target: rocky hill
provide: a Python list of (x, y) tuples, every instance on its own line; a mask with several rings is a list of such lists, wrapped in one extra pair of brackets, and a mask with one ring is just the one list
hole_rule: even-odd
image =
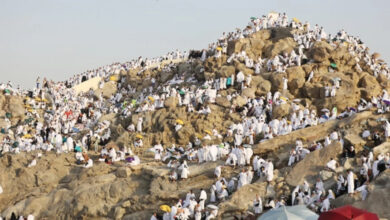
[[(312, 42), (311, 47), (302, 49), (295, 36), (305, 34), (306, 30), (288, 27), (276, 27), (261, 30), (227, 42), (226, 51), (218, 55), (216, 49), (209, 49), (205, 61), (199, 57), (141, 70), (137, 69), (122, 71), (115, 76), (117, 80), (107, 81), (101, 89), (94, 83), (93, 97), (96, 101), (101, 96), (106, 104), (110, 105), (109, 99), (123, 88), (134, 88), (133, 92), (125, 92), (120, 102), (130, 102), (134, 99), (141, 100), (137, 107), (153, 102), (153, 94), (144, 93), (150, 87), (159, 88), (154, 94), (166, 93), (163, 87), (169, 85), (179, 92), (196, 93), (198, 88), (208, 89), (212, 87), (207, 81), (236, 76), (240, 73), (244, 75), (245, 81), (217, 91), (215, 98), (205, 98), (195, 111), (207, 106), (211, 111), (207, 114), (192, 112), (175, 96), (166, 97), (161, 108), (137, 112), (135, 107), (129, 117), (116, 113), (105, 114), (98, 121), (110, 120), (111, 144), (119, 147), (130, 146), (141, 159), (141, 165), (127, 166), (123, 160), (110, 165), (97, 161), (100, 154), (90, 151), (90, 157), (95, 161), (93, 168), (85, 169), (77, 164), (73, 154), (58, 154), (46, 151), (35, 167), (27, 168), (28, 161), (32, 160), (32, 154), (5, 154), (0, 157), (0, 183), (4, 190), (0, 197), (0, 213), (4, 216), (10, 216), (12, 212), (24, 215), (32, 214), (39, 219), (147, 219), (164, 204), (171, 205), (184, 198), (190, 189), (198, 194), (201, 188), (209, 190), (215, 182), (214, 167), (225, 164), (226, 156), (217, 161), (203, 163), (189, 162), (190, 178), (174, 182), (169, 182), (166, 163), (154, 161), (154, 155), (148, 149), (159, 143), (166, 148), (174, 145), (183, 147), (200, 139), (203, 145), (218, 145), (222, 143), (234, 143), (234, 136), (228, 135), (230, 127), (256, 115), (251, 111), (252, 101), (278, 92), (279, 96), (272, 105), (272, 109), (267, 121), (289, 119), (292, 113), (306, 108), (320, 117), (324, 113), (323, 109), (337, 109), (338, 113), (355, 109), (364, 101), (383, 95), (383, 91), (390, 91), (389, 79), (383, 74), (376, 74), (373, 64), (386, 65), (374, 58), (369, 62), (351, 52), (350, 48), (356, 49), (360, 46), (338, 40), (330, 41), (324, 39)], [(322, 178), (326, 188), (335, 189), (338, 174), (353, 168), (355, 173), (359, 173), (361, 163), (360, 158), (368, 149), (382, 149), (373, 151), (375, 157), (390, 151), (389, 147), (375, 147), (371, 138), (362, 138), (362, 132), (366, 130), (382, 132), (383, 118), (388, 118), (388, 113), (377, 114), (378, 108), (373, 108), (363, 111), (359, 111), (348, 117), (330, 120), (268, 139), (264, 139), (265, 133), (255, 136), (252, 148), (255, 155), (272, 160), (275, 166), (274, 179), (269, 183), (262, 178), (255, 177), (253, 182), (232, 193), (226, 200), (216, 204), (219, 208), (218, 219), (231, 219), (235, 216), (247, 216), (249, 211), (253, 212), (253, 203), (256, 193), (263, 198), (290, 198), (292, 190), (306, 180), (312, 187), (318, 177)], [(332, 201), (333, 206), (352, 204), (376, 213), (383, 218), (390, 218), (388, 208), (389, 200), (387, 194), (389, 187), (385, 184), (390, 175), (387, 169), (371, 183), (367, 199), (362, 202), (357, 194), (353, 197), (341, 196)], [(309, 148), (313, 142), (321, 142), (334, 131), (338, 131), (343, 137), (345, 145), (355, 146), (357, 156), (342, 164), (343, 148), (339, 142), (334, 142), (325, 148), (312, 152), (292, 166), (287, 166), (291, 149), (295, 148), (297, 139), (302, 139), (304, 148)], [(10, 112), (12, 126), (25, 119), (27, 110), (22, 97), (0, 95), (0, 116)], [(294, 63), (286, 65), (285, 71), (277, 71), (272, 62), (277, 56), (294, 53), (298, 54), (302, 50), (301, 66)], [(229, 179), (238, 175), (241, 169), (223, 166), (223, 177)], [(329, 172), (325, 167), (330, 158), (336, 158), (341, 165), (335, 172)], [(126, 128), (132, 124), (136, 125), (139, 118), (143, 119), (141, 132), (128, 132)], [(265, 60), (258, 74), (254, 66), (250, 67), (246, 64), (248, 58), (254, 61)], [(340, 81), (335, 96), (326, 96), (326, 89), (334, 85), (336, 81)], [(132, 145), (140, 133), (143, 137), (143, 147), (137, 149)], [(175, 131), (178, 119), (183, 121), (182, 129)], [(246, 57), (235, 56), (244, 52)], [(5, 124), (4, 119), (0, 119), (0, 125)], [(156, 79), (155, 85), (150, 79)], [(219, 135), (213, 135), (214, 129)], [(284, 86), (287, 79), (287, 90)], [(379, 199), (383, 202), (375, 203)]]

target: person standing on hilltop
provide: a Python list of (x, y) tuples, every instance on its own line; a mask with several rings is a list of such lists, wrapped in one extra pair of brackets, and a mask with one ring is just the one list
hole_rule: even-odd
[(36, 88), (39, 89), (40, 87), (40, 77), (38, 76), (36, 80)]

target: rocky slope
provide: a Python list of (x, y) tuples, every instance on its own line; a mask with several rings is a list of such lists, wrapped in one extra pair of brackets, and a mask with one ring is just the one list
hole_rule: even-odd
[[(230, 76), (241, 71), (246, 76), (252, 75), (252, 81), (249, 87), (241, 91), (237, 85), (221, 92), (214, 103), (208, 103), (212, 113), (205, 115), (189, 113), (185, 107), (179, 106), (176, 98), (171, 97), (165, 100), (164, 107), (151, 112), (135, 113), (130, 117), (124, 118), (117, 115), (104, 115), (105, 119), (112, 121), (111, 127), (114, 143), (119, 146), (125, 146), (134, 141), (136, 134), (127, 132), (123, 129), (132, 123), (136, 124), (139, 117), (143, 117), (144, 148), (134, 150), (140, 156), (142, 163), (135, 167), (127, 167), (122, 161), (111, 165), (96, 162), (90, 170), (75, 165), (75, 157), (71, 154), (58, 156), (54, 153), (46, 153), (36, 167), (26, 169), (27, 161), (31, 156), (23, 153), (18, 155), (5, 155), (0, 158), (0, 182), (5, 191), (0, 196), (0, 210), (3, 216), (9, 216), (13, 211), (24, 215), (33, 214), (40, 219), (149, 219), (152, 213), (162, 204), (171, 204), (182, 198), (191, 189), (198, 193), (201, 188), (208, 190), (215, 181), (213, 174), (215, 166), (224, 164), (224, 161), (210, 162), (202, 164), (190, 164), (191, 178), (173, 183), (168, 181), (168, 169), (165, 164), (153, 161), (153, 155), (146, 150), (154, 145), (160, 143), (167, 147), (173, 144), (184, 146), (197, 137), (204, 137), (208, 131), (215, 129), (221, 134), (225, 134), (231, 124), (242, 122), (241, 112), (230, 112), (232, 105), (239, 107), (246, 106), (248, 98), (266, 96), (268, 92), (279, 92), (290, 101), (284, 104), (274, 107), (272, 117), (280, 119), (292, 112), (292, 100), (299, 99), (298, 105), (302, 107), (306, 106), (320, 114), (323, 108), (331, 109), (336, 106), (341, 111), (349, 107), (356, 107), (362, 97), (368, 100), (373, 96), (379, 96), (384, 89), (390, 92), (389, 80), (381, 75), (374, 77), (373, 72), (365, 62), (360, 62), (361, 71), (356, 69), (356, 59), (345, 46), (339, 45), (334, 46), (324, 41), (318, 41), (304, 53), (310, 61), (300, 66), (288, 67), (284, 73), (277, 73), (263, 68), (260, 74), (255, 74), (253, 68), (247, 68), (242, 60), (236, 60), (231, 63), (226, 62), (230, 55), (244, 51), (251, 59), (272, 58), (285, 52), (289, 53), (299, 48), (292, 35), (299, 30), (288, 28), (272, 28), (255, 33), (245, 38), (228, 42), (227, 53), (218, 58), (211, 56), (204, 62), (197, 59), (190, 62), (182, 61), (173, 66), (170, 71), (160, 67), (151, 68), (138, 75), (138, 70), (122, 71), (117, 78), (126, 78), (125, 85), (130, 85), (136, 89), (135, 93), (129, 94), (123, 99), (130, 100), (138, 97), (143, 89), (151, 86), (150, 77), (154, 77), (160, 86), (179, 75), (185, 82), (178, 87), (198, 88), (206, 80)], [(257, 179), (251, 184), (243, 187), (231, 195), (228, 200), (219, 204), (220, 212), (219, 219), (232, 219), (234, 215), (243, 214), (252, 209), (252, 203), (256, 193), (264, 197), (289, 197), (293, 188), (305, 180), (313, 184), (329, 159), (339, 157), (342, 151), (340, 144), (334, 144), (326, 148), (312, 153), (292, 167), (287, 167), (289, 151), (294, 146), (297, 138), (303, 138), (305, 147), (315, 141), (322, 141), (324, 137), (336, 129), (343, 131), (346, 142), (355, 145), (358, 153), (362, 152), (364, 146), (372, 146), (370, 140), (359, 138), (363, 130), (381, 130), (381, 124), (377, 119), (389, 115), (377, 115), (369, 110), (341, 120), (332, 120), (313, 127), (306, 128), (259, 143), (261, 137), (257, 137), (256, 143), (253, 147), (254, 153), (273, 160), (276, 168), (274, 181), (269, 184), (262, 179)], [(336, 199), (334, 205), (352, 204), (377, 213), (382, 217), (389, 217), (388, 205), (389, 201), (387, 194), (389, 171), (381, 174), (374, 182), (368, 199), (362, 202), (357, 199), (344, 196)], [(13, 123), (25, 117), (25, 110), (21, 98), (0, 95), (0, 116), (11, 111)], [(109, 82), (101, 89), (96, 89), (95, 94), (108, 98), (117, 91), (117, 82)], [(335, 97), (324, 97), (324, 87), (333, 84), (333, 78), (340, 78), (342, 82)], [(205, 144), (231, 142), (232, 138), (225, 135), (221, 138), (214, 137), (210, 140), (204, 140)], [(225, 166), (222, 174), (226, 178), (237, 175), (240, 170)], [(337, 176), (331, 173), (324, 182), (327, 187), (334, 187)], [(183, 128), (175, 133), (174, 127), (176, 119), (184, 121)], [(288, 79), (288, 91), (283, 90), (283, 77)], [(331, 63), (335, 63), (338, 67), (333, 72), (329, 72)], [(236, 97), (229, 101), (226, 96), (237, 92)], [(351, 167), (343, 166), (337, 172), (344, 172)], [(379, 197), (384, 203), (372, 205)], [(311, 81), (307, 80), (313, 70), (315, 73)], [(192, 78), (198, 79), (196, 83), (187, 82)], [(357, 159), (349, 162), (353, 164), (359, 163)], [(98, 156), (91, 153), (95, 161)], [(386, 146), (382, 152), (390, 149)]]

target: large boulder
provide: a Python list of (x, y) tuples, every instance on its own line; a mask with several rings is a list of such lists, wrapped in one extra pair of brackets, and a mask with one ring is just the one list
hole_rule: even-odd
[(346, 135), (345, 135), (343, 139), (348, 143), (354, 146), (357, 151), (363, 150), (362, 149), (363, 147), (366, 143), (366, 141), (362, 139), (363, 138), (359, 135), (355, 133), (351, 133)]
[(245, 88), (242, 92), (242, 96), (244, 96), (248, 98), (252, 98), (252, 99), (256, 97), (255, 95), (256, 89), (254, 88)]
[(224, 212), (242, 211), (246, 211), (251, 208), (253, 207), (253, 200), (255, 199), (256, 195), (258, 195), (263, 198), (266, 196), (267, 192), (267, 182), (263, 181), (265, 182), (257, 182), (252, 184), (248, 184), (242, 187), (233, 193), (230, 200), (225, 202), (223, 202), (219, 205), (220, 209)]
[(12, 117), (19, 118), (23, 118), (25, 113), (25, 109), (24, 107), (23, 100), (21, 97), (15, 96), (8, 96), (8, 112), (12, 114)]
[(278, 105), (273, 108), (272, 113), (273, 118), (277, 118), (279, 119), (288, 115), (290, 111), (290, 105), (288, 104), (280, 104), (282, 105)]
[(288, 79), (288, 89), (291, 91), (298, 90), (296, 89), (302, 88), (305, 83), (305, 72), (301, 66), (297, 66), (295, 67), (291, 67), (286, 70), (287, 75)]
[(243, 38), (244, 39), (240, 39), (233, 41), (228, 42), (228, 46), (227, 51), (228, 55), (230, 55), (234, 53), (238, 53), (246, 49), (247, 46), (249, 42), (249, 39)]
[(272, 75), (270, 79), (271, 79), (272, 86), (271, 88), (272, 92), (281, 91), (283, 90), (283, 78), (286, 77), (286, 74), (282, 73), (278, 73), (273, 75)]
[(271, 92), (271, 86), (272, 88), (271, 82), (267, 80), (264, 80), (264, 81), (258, 84), (257, 89), (255, 93), (257, 96), (261, 96), (266, 95), (270, 90)]
[(240, 107), (244, 106), (247, 102), (247, 99), (245, 97), (241, 96), (236, 96), (233, 100), (233, 104), (235, 104)]
[(176, 139), (178, 144), (183, 145), (188, 144), (190, 141), (191, 135), (195, 133), (194, 132), (192, 128), (191, 130), (190, 127), (184, 127), (182, 128), (176, 132), (178, 138)]
[(331, 45), (324, 41), (316, 41), (311, 49), (310, 49), (308, 54), (310, 59), (312, 59), (316, 62), (321, 62), (328, 61), (330, 56), (330, 54), (329, 54), (333, 49)]
[(309, 182), (315, 182), (315, 180), (318, 176), (319, 172), (325, 167), (327, 162), (329, 162), (331, 158), (335, 158), (342, 153), (342, 146), (340, 142), (333, 142), (332, 144), (319, 150), (316, 150), (307, 155), (303, 160), (298, 162), (288, 174), (286, 177), (286, 182), (292, 186), (296, 186), (302, 184), (305, 179)]
[(240, 72), (241, 71), (245, 76), (252, 75), (253, 75), (254, 71), (253, 69), (247, 68), (245, 64), (238, 62), (235, 63), (236, 72)]
[(364, 73), (360, 80), (358, 84), (359, 87), (363, 88), (362, 97), (363, 98), (367, 100), (371, 99), (374, 95), (375, 97), (381, 94), (382, 90), (382, 89), (375, 77), (367, 73)]
[(117, 176), (115, 177), (122, 178), (126, 178), (130, 176), (131, 174), (131, 169), (128, 167), (119, 167), (116, 171), (115, 175)]
[(95, 92), (96, 95), (101, 94), (102, 94), (103, 97), (107, 99), (108, 98), (109, 98), (117, 92), (117, 86), (116, 82), (112, 81), (108, 81), (110, 82), (105, 83), (102, 89), (97, 89)]
[(289, 54), (290, 54), (297, 44), (294, 40), (294, 39), (290, 37), (279, 40), (275, 43), (268, 46), (264, 51), (266, 57), (274, 57), (285, 52)]
[(262, 76), (258, 75), (254, 75), (253, 77), (252, 75), (251, 87), (257, 87), (255, 94), (258, 96), (266, 95), (270, 90), (271, 92), (271, 82), (263, 78)]
[(216, 97), (215, 102), (217, 105), (227, 108), (229, 108), (231, 104), (229, 100), (225, 97), (221, 96), (220, 97)]
[(233, 66), (222, 66), (218, 72), (217, 71), (217, 76), (220, 77), (229, 77), (235, 74), (235, 67)]
[(178, 99), (175, 97), (169, 97), (165, 100), (164, 104), (164, 108), (165, 107), (169, 109), (173, 109), (176, 108), (176, 107), (178, 103)]

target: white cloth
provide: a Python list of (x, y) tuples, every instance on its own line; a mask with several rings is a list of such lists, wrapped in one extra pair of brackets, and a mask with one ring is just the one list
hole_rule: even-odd
[(348, 193), (354, 193), (354, 176), (353, 172), (349, 172), (348, 176), (347, 177), (348, 189)]

